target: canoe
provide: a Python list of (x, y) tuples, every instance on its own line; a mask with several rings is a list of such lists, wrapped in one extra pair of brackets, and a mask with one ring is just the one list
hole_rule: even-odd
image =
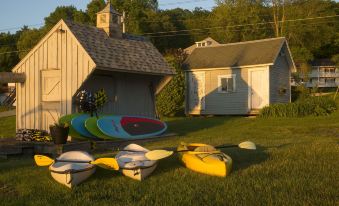
[(146, 158), (145, 155), (149, 150), (136, 144), (130, 144), (117, 154), (115, 158), (116, 158), (119, 165), (120, 170), (122, 174), (133, 179), (141, 181), (143, 180), (151, 174), (155, 169), (157, 165), (157, 161), (153, 161)]
[(195, 143), (190, 144), (182, 143), (177, 148), (178, 151), (187, 150), (191, 150), (186, 152), (178, 152), (180, 159), (186, 167), (194, 171), (208, 175), (224, 177), (229, 174), (232, 168), (232, 159), (227, 155), (215, 149), (213, 146), (205, 144)]
[(95, 139), (96, 137), (89, 132), (86, 128), (85, 126), (85, 122), (88, 118), (92, 117), (88, 114), (82, 114), (80, 115), (75, 117), (71, 120), (71, 124), (75, 131), (79, 133), (80, 135), (89, 139)]
[(166, 123), (159, 120), (146, 117), (134, 116), (121, 116), (115, 115), (117, 116), (107, 116), (100, 118), (97, 122), (98, 127), (104, 134), (113, 138), (128, 139), (141, 139), (153, 137), (160, 135), (166, 131), (167, 127)]
[(78, 163), (62, 162), (65, 161), (93, 161), (95, 158), (86, 152), (82, 151), (70, 151), (72, 152), (67, 152), (60, 155), (56, 160), (49, 168), (52, 177), (58, 182), (70, 188), (72, 188), (77, 185), (89, 178), (95, 171), (96, 166), (88, 163)]

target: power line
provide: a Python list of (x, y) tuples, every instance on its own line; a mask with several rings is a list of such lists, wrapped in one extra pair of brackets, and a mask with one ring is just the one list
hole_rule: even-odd
[[(201, 32), (205, 30), (220, 29), (233, 28), (246, 26), (263, 25), (272, 24), (275, 22), (258, 22), (260, 23), (244, 24), (238, 25), (224, 26), (212, 27), (195, 29), (179, 30), (173, 31), (169, 31), (149, 33), (145, 33), (142, 35), (146, 35), (145, 34), (149, 35), (148, 37), (152, 38), (165, 37), (176, 36), (195, 35), (191, 33), (180, 34), (176, 34), (174, 33), (183, 32)], [(310, 18), (296, 19), (281, 21), (277, 21), (280, 22), (292, 22), (309, 20), (330, 18), (337, 17), (339, 16), (339, 15), (335, 15), (331, 16), (315, 17)], [(23, 52), (29, 50), (22, 50), (18, 51), (6, 52), (0, 53), (0, 55), (4, 54), (13, 53), (18, 53)], [(319, 22), (317, 23), (305, 24), (303, 25), (308, 25), (326, 23), (331, 23), (329, 22)], [(240, 30), (228, 30), (231, 31), (237, 31), (250, 30), (248, 29), (244, 29)], [(153, 36), (148, 34), (165, 34), (163, 35)], [(265, 28), (256, 28), (257, 30), (260, 29), (267, 29)], [(333, 22), (337, 22), (335, 21), (330, 21)], [(173, 33), (174, 34), (169, 34), (169, 33)], [(7, 46), (5, 45), (0, 45), (3, 46)]]
[[(271, 22), (263, 22), (247, 24), (243, 24), (227, 26), (220, 26), (216, 27), (202, 28), (181, 30), (177, 30), (158, 32), (144, 33), (140, 35), (145, 35), (160, 34), (175, 33), (182, 32), (195, 31), (204, 30), (208, 30), (222, 28), (228, 28), (239, 27), (248, 26), (259, 25), (272, 24), (276, 23), (273, 21), (269, 21)], [(297, 19), (286, 20), (282, 21), (278, 21), (276, 22), (283, 23), (289, 22), (304, 21), (309, 20), (320, 19), (329, 18), (338, 17), (339, 15), (334, 15), (330, 16), (314, 17), (307, 18)]]
[(159, 6), (168, 6), (172, 5), (185, 4), (194, 3), (201, 2), (210, 1), (208, 0), (186, 0), (188, 1), (183, 1), (168, 3), (159, 4)]
[(31, 50), (29, 49), (25, 50), (23, 50), (13, 51), (0, 53), (0, 55), (6, 54), (19, 53)]
[[(150, 38), (170, 37), (175, 36), (180, 36), (197, 35), (202, 35), (208, 33), (212, 33), (209, 31), (196, 31), (196, 33), (192, 33), (174, 34), (169, 34), (154, 36), (147, 36)], [(237, 29), (229, 30), (227, 31), (234, 32), (240, 31), (255, 30), (268, 30), (268, 28), (254, 28), (256, 29), (250, 28), (247, 28), (243, 29)], [(302, 26), (313, 26), (318, 24), (322, 24), (333, 23), (337, 21), (326, 21), (324, 22), (318, 22), (307, 24), (302, 24)], [(221, 31), (218, 29), (224, 29), (222, 28), (216, 28), (220, 31), (213, 31), (219, 33), (225, 31), (223, 30)], [(299, 26), (301, 25), (291, 25), (288, 27), (292, 27)]]

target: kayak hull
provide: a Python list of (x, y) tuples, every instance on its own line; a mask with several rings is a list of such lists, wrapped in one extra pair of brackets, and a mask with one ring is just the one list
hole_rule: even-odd
[[(232, 166), (232, 159), (227, 155), (221, 152), (219, 152), (213, 147), (209, 145), (203, 144), (191, 144), (181, 143), (177, 149), (178, 151), (185, 150), (192, 150), (192, 152), (188, 151), (189, 152), (179, 152), (179, 157), (182, 162), (187, 168), (196, 172), (205, 174), (213, 176), (225, 177), (231, 172)], [(208, 151), (204, 151), (203, 153), (199, 154), (195, 151), (199, 151), (199, 148), (208, 148)]]
[(51, 171), (51, 176), (58, 182), (68, 187), (68, 188), (72, 188), (76, 186), (81, 183), (87, 179), (93, 174), (95, 173), (96, 168), (94, 167), (90, 169), (89, 170), (80, 172), (72, 173), (68, 173), (62, 174), (54, 172)]
[(52, 177), (58, 182), (68, 187), (69, 188), (73, 188), (87, 179), (94, 173), (96, 169), (95, 165), (88, 163), (65, 162), (63, 161), (82, 161), (89, 162), (94, 160), (94, 157), (86, 152), (82, 151), (73, 151), (64, 153), (58, 157), (55, 161), (49, 168)]
[(156, 169), (157, 165), (158, 164), (154, 164), (154, 165), (148, 168), (138, 169), (124, 169), (120, 170), (123, 175), (131, 178), (135, 180), (141, 181), (145, 179), (152, 174), (155, 169)]
[(157, 161), (154, 161), (147, 159), (145, 155), (149, 150), (138, 145), (134, 144), (130, 144), (123, 149), (123, 151), (119, 152), (116, 156), (116, 158), (120, 168), (120, 172), (124, 175), (131, 178), (135, 180), (141, 181), (151, 175), (156, 168), (157, 166)]

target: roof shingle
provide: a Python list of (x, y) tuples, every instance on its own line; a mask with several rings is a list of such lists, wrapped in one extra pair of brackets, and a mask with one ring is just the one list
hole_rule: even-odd
[(190, 69), (216, 68), (227, 67), (237, 67), (254, 65), (274, 63), (275, 59), (283, 44), (286, 41), (285, 38), (274, 38), (272, 39), (268, 39), (253, 41), (235, 43), (225, 44), (201, 48), (196, 48), (188, 57), (186, 61)]
[(171, 75), (175, 72), (170, 68), (165, 60), (158, 50), (149, 42), (140, 37), (128, 35), (124, 35), (124, 37), (120, 39), (116, 38), (111, 38), (102, 30), (92, 26), (82, 25), (69, 21), (65, 21), (66, 24), (99, 68), (102, 68), (115, 71), (119, 70), (127, 72), (135, 72), (164, 75)]

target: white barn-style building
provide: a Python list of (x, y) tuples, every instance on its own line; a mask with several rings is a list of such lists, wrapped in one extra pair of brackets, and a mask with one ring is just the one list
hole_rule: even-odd
[(14, 73), (22, 73), (26, 76), (24, 83), (16, 83), (16, 97), (17, 103), (16, 112), (17, 120), (16, 125), (17, 129), (25, 128), (30, 129), (42, 129), (47, 130), (50, 125), (61, 116), (77, 112), (75, 97), (78, 92), (84, 89), (94, 92), (101, 88), (105, 89), (108, 96), (108, 102), (104, 108), (104, 114), (142, 115), (151, 117), (155, 117), (155, 96), (169, 81), (174, 73), (157, 49), (148, 41), (141, 37), (122, 33), (121, 15), (113, 9), (109, 2), (104, 9), (97, 14), (97, 27), (78, 24), (70, 21), (60, 20), (41, 40), (13, 69)]

